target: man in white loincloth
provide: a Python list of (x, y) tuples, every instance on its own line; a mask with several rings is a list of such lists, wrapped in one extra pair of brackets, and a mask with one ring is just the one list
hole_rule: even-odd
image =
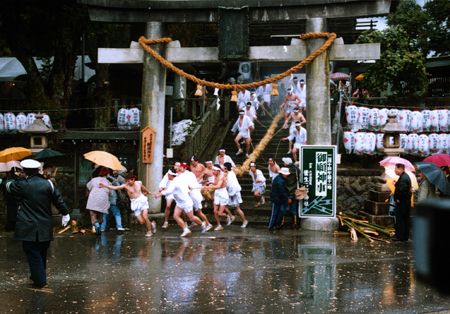
[[(213, 164), (211, 160), (208, 160), (204, 163), (206, 164), (205, 173), (203, 181), (203, 186), (207, 186), (210, 183), (214, 183), (214, 175), (212, 167), (213, 167)], [(206, 208), (207, 206), (207, 202), (208, 201), (204, 200), (204, 204), (203, 208)]]
[(301, 102), (300, 98), (296, 95), (293, 93), (292, 88), (288, 88), (283, 102), (280, 106), (279, 109), (283, 108), (286, 104), (286, 110), (284, 116), (285, 120), (285, 124), (287, 125), (288, 117), (293, 111), (295, 107), (299, 107), (298, 106)]
[(176, 176), (175, 168), (168, 171), (168, 178), (172, 181), (167, 189), (159, 193), (155, 194), (155, 198), (159, 198), (163, 195), (173, 195), (176, 202), (176, 205), (173, 216), (179, 225), (183, 230), (181, 237), (184, 237), (191, 233), (191, 232), (182, 218), (180, 217), (182, 212), (184, 211), (186, 215), (191, 221), (196, 223), (202, 226), (202, 230), (206, 228), (206, 224), (193, 214), (193, 202), (189, 194), (189, 188), (186, 182), (184, 182), (181, 178)]
[(302, 113), (305, 117), (306, 113), (306, 85), (304, 80), (302, 78), (299, 83), (297, 77), (294, 77), (293, 86), (293, 93), (297, 95), (300, 98), (301, 102), (300, 106), (301, 108)]
[(225, 154), (226, 150), (222, 148), (222, 149), (219, 150), (219, 154), (216, 158), (214, 164), (219, 164), (217, 165), (223, 166), (225, 162), (230, 162), (232, 165), (233, 168), (235, 165), (234, 161), (232, 160), (230, 156)]
[(154, 233), (156, 230), (156, 222), (150, 222), (148, 218), (148, 210), (149, 206), (147, 197), (143, 195), (141, 191), (151, 194), (145, 186), (143, 186), (141, 181), (135, 181), (136, 177), (134, 174), (130, 173), (125, 176), (126, 183), (119, 186), (106, 185), (101, 182), (99, 184), (100, 187), (105, 187), (111, 190), (118, 190), (125, 189), (131, 201), (131, 207), (140, 224), (145, 225), (147, 229), (146, 237), (152, 237), (152, 228)]

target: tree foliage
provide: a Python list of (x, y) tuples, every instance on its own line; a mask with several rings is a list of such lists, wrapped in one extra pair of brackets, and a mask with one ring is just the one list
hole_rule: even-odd
[(428, 38), (428, 47), (429, 51), (433, 52), (433, 55), (436, 56), (446, 55), (450, 54), (450, 0), (442, 0), (438, 1), (434, 1), (430, 1), (425, 4), (424, 8), (426, 11), (428, 18), (428, 25), (427, 23), (428, 32), (425, 34), (421, 34), (422, 36), (426, 35)]

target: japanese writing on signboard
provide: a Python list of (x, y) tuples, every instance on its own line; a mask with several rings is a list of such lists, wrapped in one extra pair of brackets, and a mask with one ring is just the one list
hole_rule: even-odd
[(145, 163), (152, 163), (153, 153), (155, 132), (152, 128), (148, 127), (146, 127), (141, 131), (142, 135), (142, 162)]
[(299, 201), (300, 205), (300, 217), (335, 217), (336, 207), (336, 165), (335, 160), (336, 150), (336, 146), (320, 146), (306, 145), (301, 147), (301, 180), (307, 188), (307, 195), (304, 199)]

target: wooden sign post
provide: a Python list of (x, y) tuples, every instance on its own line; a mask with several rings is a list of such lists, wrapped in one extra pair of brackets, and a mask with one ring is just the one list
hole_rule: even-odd
[(147, 127), (142, 130), (141, 129), (142, 137), (142, 162), (145, 163), (152, 163), (153, 156), (154, 142), (154, 138), (156, 131), (150, 127), (148, 125)]

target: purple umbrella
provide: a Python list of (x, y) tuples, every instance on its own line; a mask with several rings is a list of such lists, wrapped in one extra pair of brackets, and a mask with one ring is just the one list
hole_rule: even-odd
[(348, 79), (350, 78), (348, 74), (340, 72), (335, 72), (337, 73), (333, 73), (330, 75), (330, 79), (334, 81), (346, 80), (350, 80)]

